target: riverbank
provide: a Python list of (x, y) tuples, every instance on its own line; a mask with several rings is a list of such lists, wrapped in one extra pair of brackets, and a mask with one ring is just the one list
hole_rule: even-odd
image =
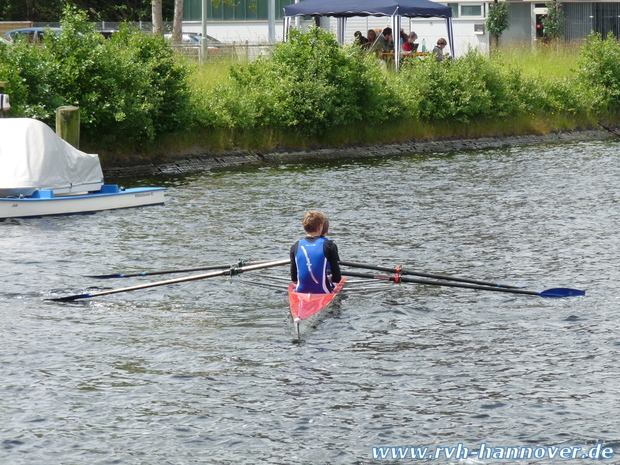
[(466, 150), (476, 150), (517, 145), (531, 145), (590, 140), (600, 140), (617, 137), (613, 128), (607, 129), (593, 129), (557, 132), (541, 135), (525, 135), (501, 137), (461, 138), (451, 138), (421, 141), (412, 140), (395, 143), (364, 146), (332, 147), (320, 147), (295, 151), (293, 150), (264, 153), (241, 151), (222, 153), (215, 153), (194, 149), (181, 152), (170, 152), (156, 161), (137, 158), (121, 161), (112, 157), (107, 158), (102, 161), (103, 170), (106, 177), (116, 178), (184, 174), (225, 169), (314, 161), (398, 156), (413, 153), (425, 154), (432, 153), (447, 153)]

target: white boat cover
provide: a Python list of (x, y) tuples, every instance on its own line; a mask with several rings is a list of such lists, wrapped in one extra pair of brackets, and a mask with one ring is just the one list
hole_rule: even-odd
[(38, 120), (27, 118), (0, 118), (0, 197), (31, 196), (36, 190), (53, 190), (55, 194), (67, 194), (99, 190), (103, 184), (103, 175), (98, 155), (85, 153), (75, 148), (56, 134), (49, 126)]

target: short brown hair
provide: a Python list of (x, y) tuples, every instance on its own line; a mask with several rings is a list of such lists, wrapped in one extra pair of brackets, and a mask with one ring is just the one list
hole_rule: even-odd
[(312, 232), (316, 231), (319, 227), (324, 225), (326, 218), (324, 214), (320, 212), (316, 211), (308, 211), (305, 215), (302, 221), (302, 224), (306, 232)]
[(445, 38), (440, 38), (439, 40), (438, 38), (437, 45), (447, 45), (447, 42)]

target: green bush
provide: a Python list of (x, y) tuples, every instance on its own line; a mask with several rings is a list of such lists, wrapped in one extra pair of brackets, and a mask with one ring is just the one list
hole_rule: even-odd
[(601, 109), (612, 111), (620, 110), (620, 46), (611, 32), (605, 40), (599, 33), (592, 33), (586, 40), (582, 48), (580, 57), (577, 62), (578, 66), (578, 78), (583, 82), (589, 85), (596, 96)]
[(356, 47), (340, 47), (333, 35), (319, 28), (313, 27), (306, 34), (292, 29), (288, 42), (278, 45), (270, 59), (260, 59), (252, 63), (232, 67), (229, 81), (211, 91), (207, 97), (207, 110), (211, 124), (223, 127), (268, 127), (289, 129), (304, 135), (315, 135), (324, 132), (327, 128), (359, 122), (371, 114), (373, 121), (385, 121), (391, 113), (385, 109), (396, 100), (387, 83), (387, 76), (380, 72), (377, 63)]
[(460, 122), (466, 123), (477, 117), (501, 117), (516, 113), (520, 110), (519, 92), (521, 83), (476, 51), (471, 51), (464, 56), (453, 61), (445, 60), (439, 63), (431, 56), (419, 63), (404, 67), (400, 77), (416, 84), (410, 87), (416, 107), (415, 116), (423, 120), (430, 121), (449, 119)]
[[(18, 116), (26, 116), (43, 120), (49, 119), (51, 112), (50, 110), (62, 105), (63, 101), (57, 94), (52, 91), (52, 81), (56, 72), (53, 57), (48, 48), (44, 46), (33, 46), (22, 40), (8, 46), (0, 44), (0, 80), (8, 81), (7, 91), (11, 98), (11, 114)], [(45, 41), (50, 40), (47, 34)]]
[(108, 40), (94, 30), (86, 20), (86, 14), (67, 6), (61, 25), (63, 32), (59, 35), (48, 34), (40, 45), (21, 42), (0, 48), (0, 79), (9, 80), (13, 112), (17, 116), (35, 117), (53, 126), (56, 108), (63, 105), (79, 105), (83, 131), (87, 138), (104, 136), (119, 141), (152, 141), (157, 135), (181, 129), (192, 122), (191, 94), (188, 83), (189, 69), (177, 61), (171, 49), (161, 36), (148, 35), (125, 28)]

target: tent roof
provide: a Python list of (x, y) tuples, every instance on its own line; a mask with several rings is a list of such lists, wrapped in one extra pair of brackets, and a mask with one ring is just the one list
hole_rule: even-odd
[(452, 8), (429, 0), (305, 0), (298, 2), (284, 7), (284, 16), (326, 16), (343, 17), (366, 16), (391, 16), (398, 15), (408, 17), (431, 17), (452, 18)]

